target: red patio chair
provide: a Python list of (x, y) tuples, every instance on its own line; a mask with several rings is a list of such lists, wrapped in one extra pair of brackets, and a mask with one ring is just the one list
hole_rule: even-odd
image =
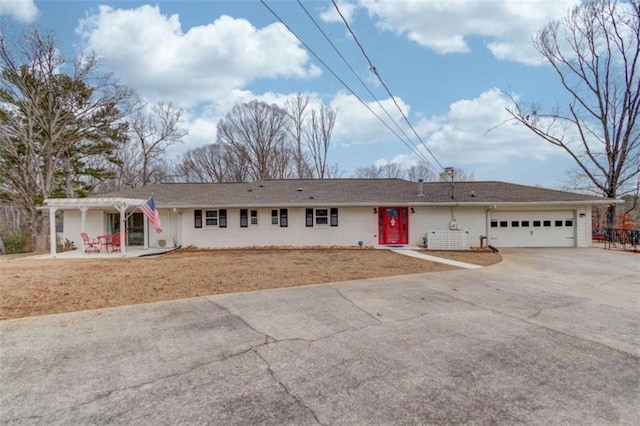
[(117, 233), (116, 234), (112, 234), (110, 237), (111, 252), (121, 252), (120, 235), (121, 234)]
[(99, 253), (101, 249), (101, 243), (100, 239), (95, 238), (93, 239), (89, 238), (88, 234), (86, 233), (81, 233), (82, 241), (83, 239), (84, 249), (85, 253), (90, 253), (92, 252)]

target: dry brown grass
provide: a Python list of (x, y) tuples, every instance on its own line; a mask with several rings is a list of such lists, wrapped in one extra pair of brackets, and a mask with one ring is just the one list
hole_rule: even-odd
[[(385, 250), (232, 250), (175, 252), (158, 257), (114, 259), (37, 259), (21, 257), (0, 256), (0, 319), (4, 319), (118, 306), (216, 294), (378, 277), (449, 270), (456, 267), (407, 257)], [(497, 263), (502, 259), (499, 255), (485, 252), (445, 253), (428, 252), (430, 254), (483, 265)]]

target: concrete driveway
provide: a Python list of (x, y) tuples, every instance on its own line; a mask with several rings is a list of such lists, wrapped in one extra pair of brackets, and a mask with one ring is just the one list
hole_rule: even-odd
[(279, 424), (515, 424), (640, 424), (639, 374), (640, 368), (640, 256), (597, 249), (534, 249), (507, 251), (503, 263), (486, 268), (225, 295), (1, 322), (0, 422), (10, 424)]

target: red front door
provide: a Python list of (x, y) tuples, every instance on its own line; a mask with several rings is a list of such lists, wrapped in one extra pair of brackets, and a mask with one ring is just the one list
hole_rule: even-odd
[(408, 209), (405, 207), (382, 207), (378, 209), (379, 233), (379, 244), (408, 244)]

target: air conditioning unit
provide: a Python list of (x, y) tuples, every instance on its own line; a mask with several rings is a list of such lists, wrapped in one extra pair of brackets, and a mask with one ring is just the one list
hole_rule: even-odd
[(156, 247), (161, 248), (169, 247), (173, 246), (173, 240), (168, 238), (163, 238), (156, 240)]
[(449, 229), (452, 230), (459, 230), (458, 225), (456, 221), (451, 221), (449, 225)]

